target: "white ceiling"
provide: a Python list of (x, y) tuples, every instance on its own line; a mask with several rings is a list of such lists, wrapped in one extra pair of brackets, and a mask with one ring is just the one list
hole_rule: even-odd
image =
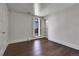
[(74, 3), (43, 3), (41, 4), (40, 5), (40, 15), (42, 16), (51, 15), (49, 14), (54, 13), (65, 9), (74, 5), (76, 4)]
[(34, 14), (34, 12), (33, 3), (8, 3), (7, 6), (8, 4), (8, 9), (11, 11), (21, 12), (26, 13), (30, 12), (30, 13)]
[[(51, 13), (57, 12), (69, 7), (73, 6), (74, 5), (76, 4), (72, 3), (41, 3), (39, 4), (40, 6), (40, 12), (39, 10), (40, 14), (37, 16), (45, 16), (50, 14)], [(33, 3), (8, 3), (8, 6), (9, 10), (14, 11), (22, 12), (25, 13), (30, 12), (32, 14), (36, 14), (34, 12), (34, 8)]]

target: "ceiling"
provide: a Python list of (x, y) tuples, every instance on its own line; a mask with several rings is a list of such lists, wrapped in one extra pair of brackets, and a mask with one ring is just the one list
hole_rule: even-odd
[(65, 9), (74, 5), (76, 4), (74, 3), (41, 3), (40, 6), (40, 16), (44, 16), (49, 15), (52, 13), (54, 13)]
[(29, 13), (34, 14), (33, 3), (8, 3), (7, 5), (9, 10), (12, 11), (21, 12), (26, 13), (31, 12)]
[[(69, 7), (73, 6), (74, 5), (76, 4), (74, 3), (40, 3), (39, 6), (40, 7), (39, 11), (40, 9), (38, 17), (39, 16), (45, 16), (50, 14), (51, 13), (57, 12)], [(34, 11), (34, 3), (8, 3), (7, 6), (8, 4), (8, 9), (11, 11), (15, 11), (19, 12), (28, 13), (29, 12), (34, 15), (35, 14)]]

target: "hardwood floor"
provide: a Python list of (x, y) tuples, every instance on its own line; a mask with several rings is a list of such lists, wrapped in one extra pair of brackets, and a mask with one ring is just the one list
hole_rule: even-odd
[(64, 46), (65, 45), (58, 44), (54, 42), (49, 41), (45, 38), (41, 38), (43, 39), (38, 39), (30, 41), (17, 43), (11, 44), (8, 46), (4, 54), (4, 56), (79, 56), (79, 50), (77, 50)]

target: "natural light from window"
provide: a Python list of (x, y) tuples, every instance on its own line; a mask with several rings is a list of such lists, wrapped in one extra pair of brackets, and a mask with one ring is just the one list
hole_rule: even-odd
[(39, 3), (34, 3), (34, 11), (35, 15), (37, 15), (38, 17), (40, 9)]

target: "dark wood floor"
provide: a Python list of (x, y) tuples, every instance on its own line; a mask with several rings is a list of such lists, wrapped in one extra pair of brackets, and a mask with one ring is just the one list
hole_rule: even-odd
[(45, 38), (41, 38), (43, 39), (39, 39), (25, 42), (18, 43), (12, 44), (9, 45), (6, 50), (4, 54), (4, 56), (79, 56), (79, 50), (76, 50), (65, 46), (60, 44), (58, 44), (54, 42), (49, 41)]

